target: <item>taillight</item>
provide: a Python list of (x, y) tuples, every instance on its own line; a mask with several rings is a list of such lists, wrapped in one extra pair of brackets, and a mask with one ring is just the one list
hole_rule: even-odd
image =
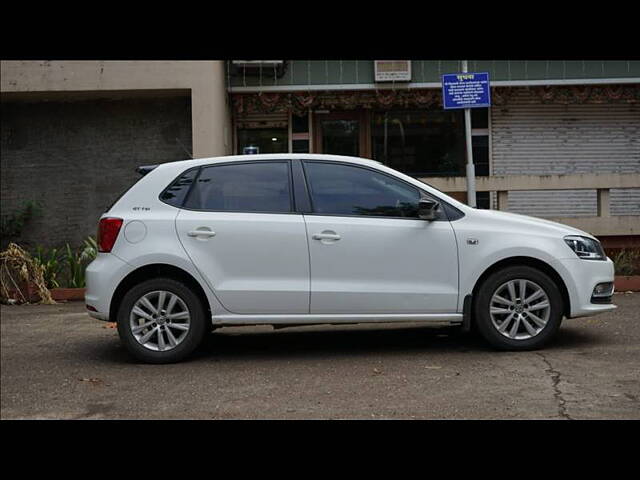
[(124, 219), (108, 217), (100, 219), (99, 223), (97, 239), (98, 247), (99, 252), (103, 252), (107, 253), (111, 251), (114, 245), (123, 222)]

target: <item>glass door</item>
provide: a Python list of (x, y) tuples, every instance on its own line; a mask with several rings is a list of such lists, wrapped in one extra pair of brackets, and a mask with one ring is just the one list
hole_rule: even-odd
[(359, 112), (338, 112), (334, 113), (316, 113), (314, 116), (314, 146), (315, 153), (319, 153), (361, 157), (368, 157), (366, 124), (363, 120), (363, 114)]

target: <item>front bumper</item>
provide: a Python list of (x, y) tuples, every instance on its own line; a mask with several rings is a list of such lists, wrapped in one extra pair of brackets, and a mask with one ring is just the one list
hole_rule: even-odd
[(594, 315), (616, 309), (617, 308), (614, 304), (593, 303), (592, 298), (594, 288), (598, 283), (610, 282), (614, 282), (614, 263), (608, 258), (605, 260), (586, 260), (577, 258), (565, 258), (557, 261), (556, 269), (562, 276), (568, 291), (571, 307), (570, 318)]

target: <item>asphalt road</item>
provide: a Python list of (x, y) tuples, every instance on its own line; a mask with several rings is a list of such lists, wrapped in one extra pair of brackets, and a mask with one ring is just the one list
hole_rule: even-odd
[(134, 363), (119, 341), (116, 330), (86, 315), (83, 303), (36, 306), (1, 306), (1, 376), (0, 419), (125, 419), (138, 418), (161, 419), (189, 418), (204, 419), (382, 419), (640, 419), (640, 294), (616, 294), (617, 311), (594, 317), (564, 321), (556, 340), (544, 350), (533, 352), (495, 352), (477, 338), (412, 324), (302, 327), (273, 331), (271, 327), (224, 328), (211, 335), (192, 360), (172, 365), (147, 365)]

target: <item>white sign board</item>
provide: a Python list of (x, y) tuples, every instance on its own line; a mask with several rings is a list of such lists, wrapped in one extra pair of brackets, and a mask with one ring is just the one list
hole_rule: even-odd
[(374, 60), (375, 78), (375, 82), (383, 82), (394, 81), (407, 82), (411, 81), (411, 60)]

